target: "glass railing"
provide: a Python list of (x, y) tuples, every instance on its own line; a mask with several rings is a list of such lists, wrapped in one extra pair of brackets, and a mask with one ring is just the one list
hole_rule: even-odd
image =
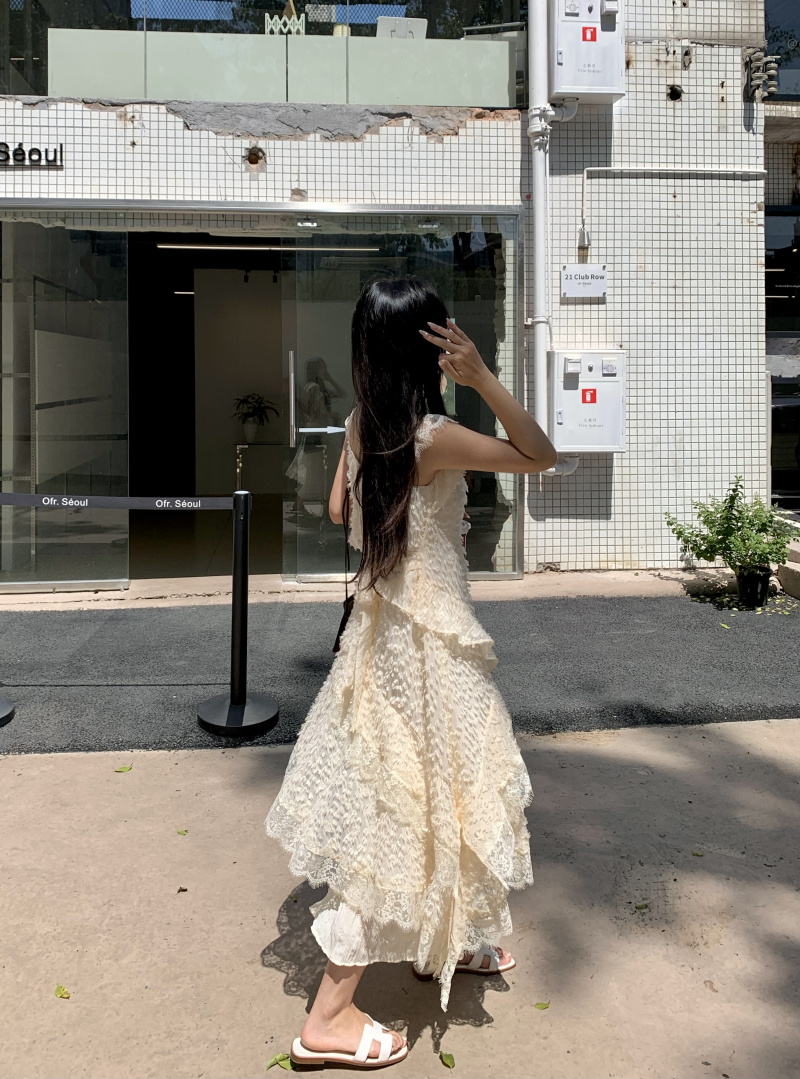
[(0, 0), (0, 94), (137, 99), (338, 102), (401, 104), (512, 106), (524, 103), (525, 0), (417, 0), (404, 3), (324, 3), (289, 0), (284, 6), (261, 0)]

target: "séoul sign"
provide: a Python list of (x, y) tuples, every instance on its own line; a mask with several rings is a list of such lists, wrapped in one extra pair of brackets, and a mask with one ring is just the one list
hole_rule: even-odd
[(53, 168), (60, 169), (64, 167), (64, 148), (62, 143), (50, 148), (46, 147), (42, 148), (33, 146), (27, 148), (21, 141), (14, 147), (6, 142), (0, 142), (0, 167), (15, 168)]

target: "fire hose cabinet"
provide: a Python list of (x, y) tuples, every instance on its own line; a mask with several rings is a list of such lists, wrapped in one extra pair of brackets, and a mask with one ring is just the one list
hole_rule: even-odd
[(596, 104), (614, 102), (625, 95), (625, 32), (622, 8), (626, 0), (550, 0), (550, 74), (551, 100), (575, 99), (579, 101)]
[(593, 350), (554, 351), (549, 353), (550, 413), (550, 438), (559, 453), (617, 453), (626, 451), (625, 370), (627, 357), (623, 350)]

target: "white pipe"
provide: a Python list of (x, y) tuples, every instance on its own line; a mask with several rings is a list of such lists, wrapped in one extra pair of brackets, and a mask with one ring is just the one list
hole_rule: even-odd
[(562, 104), (555, 106), (551, 106), (553, 113), (553, 120), (560, 122), (565, 122), (570, 121), (575, 118), (579, 104), (578, 99), (565, 99)]
[(544, 432), (548, 430), (547, 372), (547, 354), (549, 343), (550, 316), (547, 304), (547, 200), (549, 139), (553, 114), (549, 100), (548, 0), (529, 0), (528, 23), (529, 118), (528, 131), (531, 140), (532, 256), (532, 330), (534, 417)]
[[(550, 305), (549, 224), (548, 216), (549, 144), (552, 120), (569, 121), (576, 115), (578, 102), (574, 99), (555, 107), (549, 104), (549, 71), (548, 0), (529, 0), (528, 16), (529, 134), (531, 141), (532, 255), (532, 316), (527, 322), (532, 328), (532, 359), (534, 418), (546, 433), (549, 429), (548, 374), (548, 350), (551, 344), (552, 328)], [(540, 475), (565, 475), (574, 472), (578, 464), (578, 456), (569, 456)]]
[(580, 459), (578, 455), (570, 454), (565, 454), (550, 468), (539, 473), (541, 475), (549, 475), (558, 476), (571, 475), (577, 470)]

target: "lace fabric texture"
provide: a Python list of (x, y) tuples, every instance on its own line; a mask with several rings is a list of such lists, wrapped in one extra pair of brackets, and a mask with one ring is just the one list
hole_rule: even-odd
[[(468, 591), (467, 564), (460, 534), (467, 489), (462, 471), (440, 470), (429, 485), (414, 488), (409, 513), (409, 549), (404, 561), (372, 590), (358, 589), (340, 649), (299, 734), (281, 789), (266, 819), (266, 829), (291, 853), (290, 871), (330, 890), (314, 908), (314, 934), (328, 957), (339, 963), (412, 961), (439, 976), (442, 1008), (446, 1010), (453, 970), (463, 951), (496, 944), (511, 931), (507, 893), (533, 883), (525, 809), (532, 797), (529, 778), (514, 737), (510, 717), (490, 674), (497, 662), (493, 642), (475, 618)], [(417, 456), (430, 442), (449, 417), (426, 415), (417, 434)], [(357, 497), (351, 501), (351, 545), (361, 548), (361, 515)], [(358, 461), (348, 449), (348, 478), (353, 492)]]

